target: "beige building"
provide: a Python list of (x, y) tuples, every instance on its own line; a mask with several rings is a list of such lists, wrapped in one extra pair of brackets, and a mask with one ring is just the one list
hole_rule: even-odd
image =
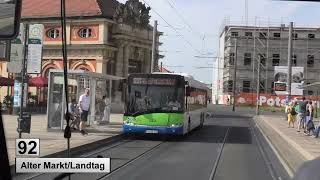
[[(237, 94), (244, 93), (256, 93), (257, 87), (257, 75), (258, 59), (261, 58), (261, 64), (260, 89), (261, 93), (273, 94), (275, 77), (274, 72), (276, 66), (287, 66), (288, 60), (288, 25), (280, 25), (276, 26), (248, 26), (228, 25), (224, 27), (220, 35), (219, 58), (214, 62), (215, 70), (213, 79), (213, 98), (217, 99), (218, 96), (232, 94), (234, 67), (237, 66), (236, 85), (236, 90)], [(319, 71), (320, 65), (320, 50), (319, 46), (320, 42), (320, 33), (319, 28), (294, 27), (293, 37), (293, 48), (292, 67), (304, 67), (303, 78), (304, 83), (307, 84), (320, 81), (320, 75)], [(317, 91), (308, 90), (303, 92), (306, 95), (319, 95)], [(237, 52), (235, 43), (237, 40)]]

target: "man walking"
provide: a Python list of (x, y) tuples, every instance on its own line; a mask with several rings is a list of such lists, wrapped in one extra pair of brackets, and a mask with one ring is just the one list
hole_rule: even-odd
[(86, 123), (88, 119), (89, 110), (90, 106), (90, 95), (89, 97), (90, 92), (89, 88), (86, 88), (84, 94), (81, 95), (79, 99), (79, 106), (81, 121), (79, 126), (81, 135), (85, 135), (88, 134), (84, 129), (86, 125)]
[(305, 99), (305, 97), (302, 97), (302, 101), (299, 101), (298, 105), (299, 107), (298, 115), (299, 119), (298, 124), (298, 128), (297, 132), (300, 132), (300, 129), (303, 128), (304, 128), (304, 124), (307, 111), (307, 103), (308, 103)]

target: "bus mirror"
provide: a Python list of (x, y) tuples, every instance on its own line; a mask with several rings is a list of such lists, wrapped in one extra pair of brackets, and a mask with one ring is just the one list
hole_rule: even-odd
[(189, 84), (188, 81), (185, 81), (185, 85), (188, 85)]
[(21, 12), (21, 0), (0, 0), (0, 39), (13, 39), (18, 35), (19, 31), (20, 20)]
[(186, 96), (190, 96), (191, 94), (191, 89), (188, 85), (186, 88)]

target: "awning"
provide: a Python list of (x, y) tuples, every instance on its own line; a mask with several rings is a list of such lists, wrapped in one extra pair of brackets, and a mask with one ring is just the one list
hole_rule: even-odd
[(13, 86), (14, 84), (14, 80), (10, 78), (2, 77), (0, 77), (0, 86)]
[(29, 86), (32, 87), (47, 87), (48, 85), (48, 79), (44, 77), (34, 77), (30, 79), (29, 80)]

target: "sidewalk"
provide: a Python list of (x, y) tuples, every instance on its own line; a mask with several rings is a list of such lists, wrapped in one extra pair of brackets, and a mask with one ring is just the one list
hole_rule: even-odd
[[(40, 138), (40, 156), (44, 156), (66, 150), (67, 144), (67, 140), (63, 137), (64, 135), (62, 131), (47, 132), (47, 121), (45, 115), (32, 115), (31, 124), (31, 134), (22, 134), (22, 138)], [(71, 148), (77, 147), (83, 145), (101, 140), (115, 136), (122, 133), (121, 127), (122, 123), (122, 114), (111, 114), (110, 120), (110, 124), (107, 125), (95, 126), (88, 128), (89, 135), (83, 136), (77, 131), (73, 131), (71, 139)], [(9, 157), (10, 165), (13, 165), (15, 161), (15, 139), (18, 138), (17, 127), (17, 116), (7, 115), (3, 115), (5, 132), (7, 143), (8, 153)]]
[[(297, 132), (297, 123), (294, 128), (288, 128), (288, 124), (285, 117), (284, 113), (274, 113), (272, 114), (256, 116), (255, 120), (258, 126), (266, 137), (274, 147), (284, 162), (290, 169), (293, 173), (306, 161), (314, 159), (320, 156), (320, 138), (313, 138), (310, 136), (305, 136), (303, 132)], [(315, 119), (315, 125), (319, 124), (318, 123), (319, 119)]]

